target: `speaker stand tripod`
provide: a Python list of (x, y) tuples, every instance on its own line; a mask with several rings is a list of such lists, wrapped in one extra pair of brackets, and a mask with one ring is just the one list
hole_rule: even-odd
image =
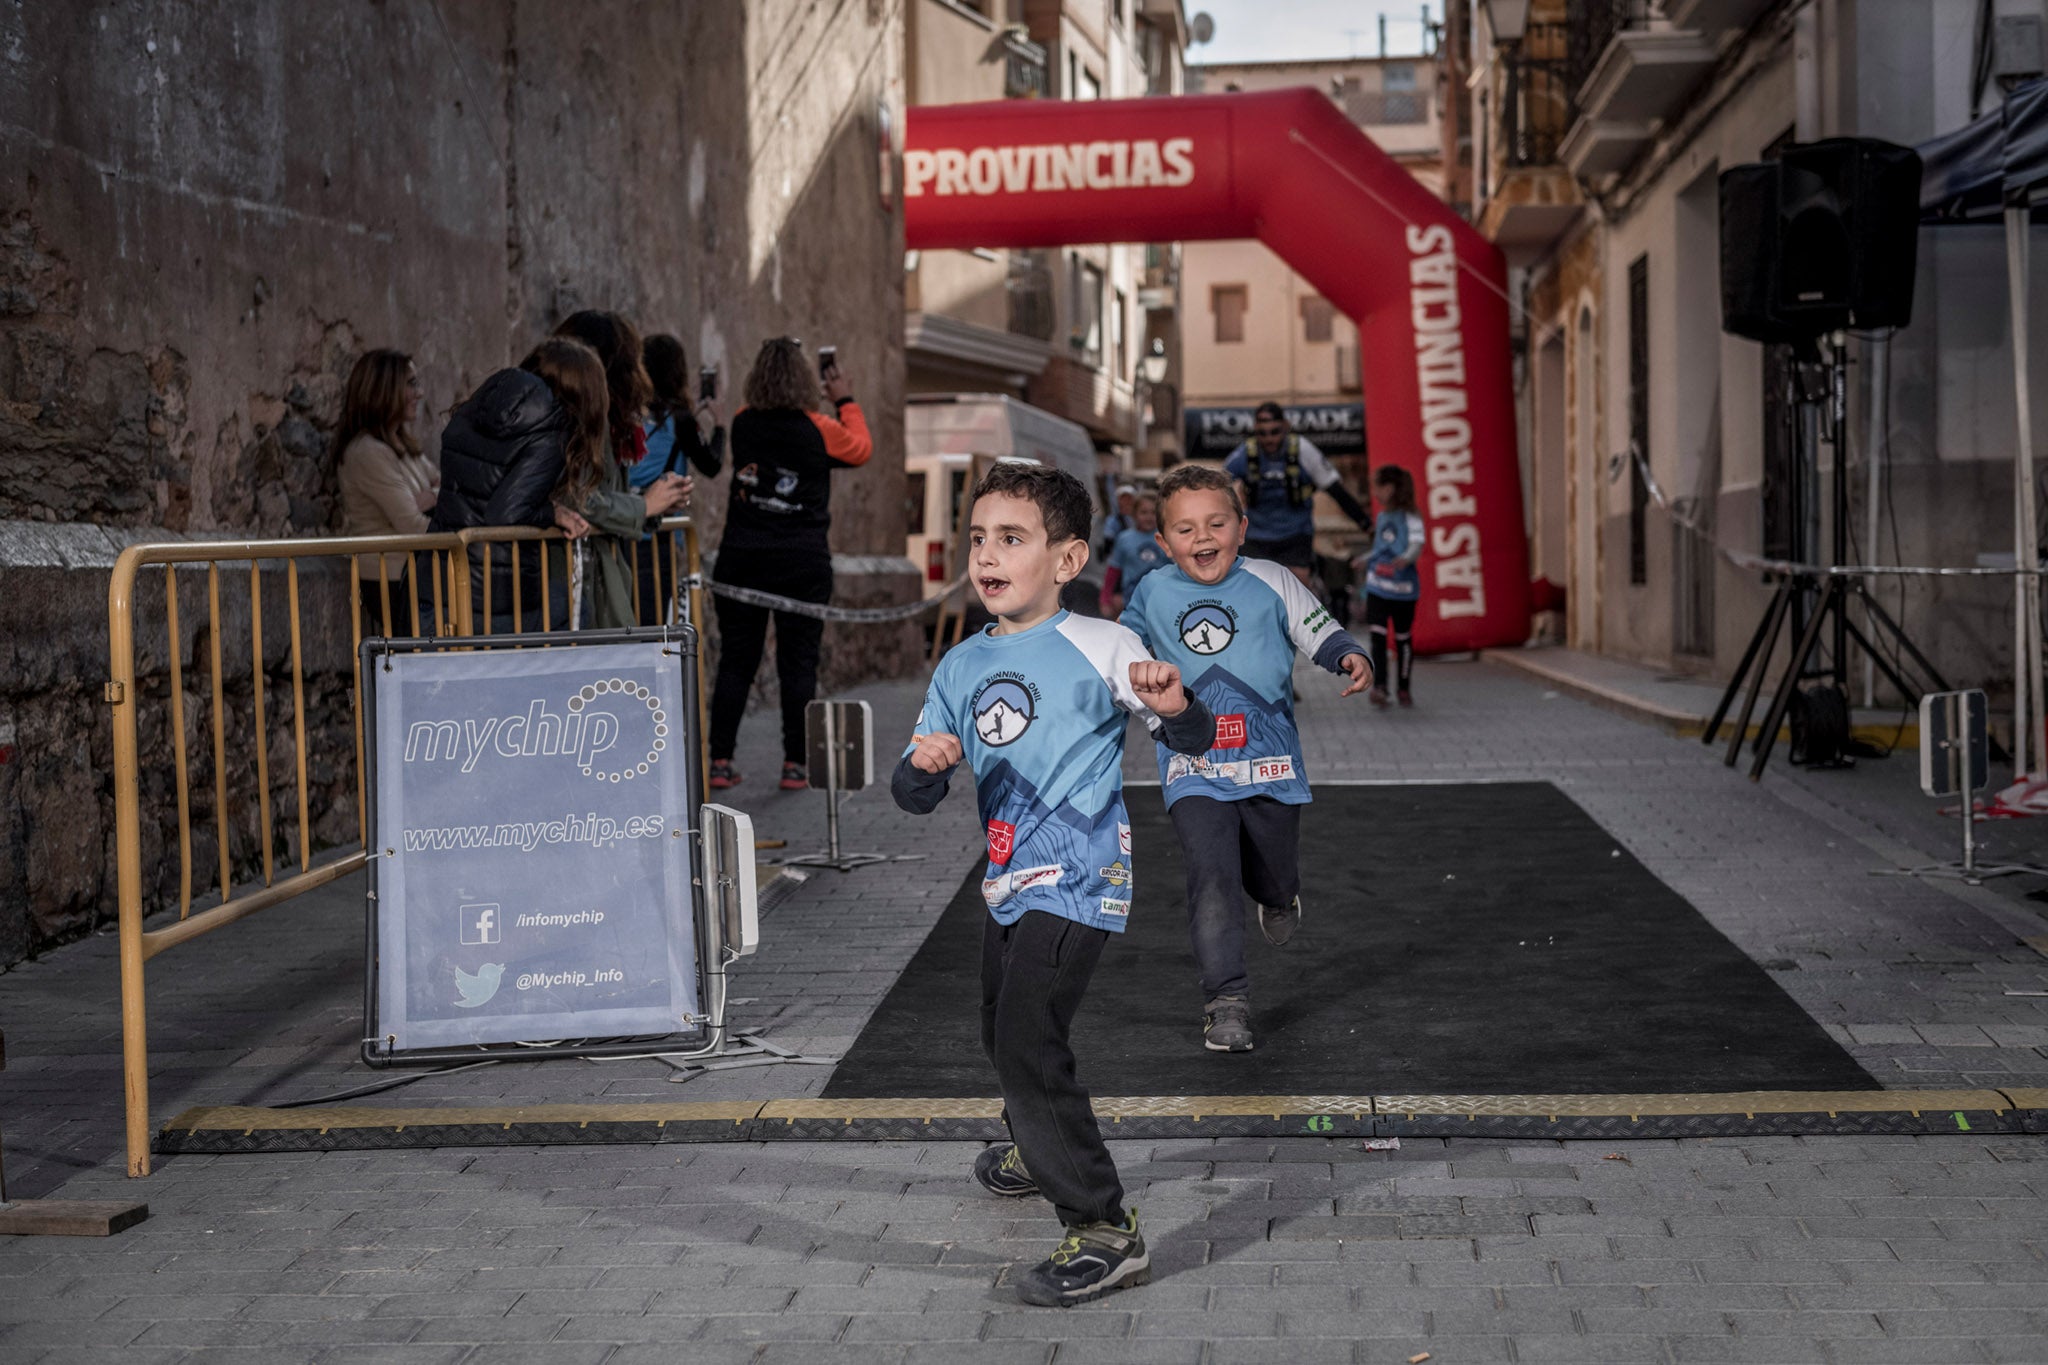
[[(1780, 637), (1789, 625), (1796, 642), (1754, 743), (1750, 780), (1760, 780), (1794, 696), (1804, 679), (1824, 628), (1832, 628), (1828, 675), (1847, 712), (1848, 648), (1852, 638), (1903, 697), (1923, 695), (1872, 642), (1870, 634), (1885, 635), (1941, 691), (1951, 690), (1939, 671), (1880, 605), (1863, 579), (1806, 568), (1778, 574), (1777, 587), (1706, 728), (1702, 743), (1712, 744), (1746, 680), (1747, 691), (1724, 758), (1725, 766), (1734, 767)], [(1819, 542), (1818, 453), (1823, 415), (1835, 460), (1832, 494), (1832, 564), (1846, 563), (1848, 514), (1845, 337), (1839, 330), (1828, 337), (1824, 351), (1815, 338), (1795, 343), (1794, 393), (1797, 412), (1793, 491), (1794, 559), (1803, 565), (1814, 563)], [(1803, 377), (1817, 369), (1825, 379), (1824, 396), (1811, 393)], [(1860, 601), (1869, 635), (1851, 619), (1847, 609), (1850, 598)]]

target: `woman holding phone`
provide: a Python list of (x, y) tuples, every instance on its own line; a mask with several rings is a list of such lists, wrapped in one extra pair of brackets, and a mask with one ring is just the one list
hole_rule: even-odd
[[(763, 343), (743, 388), (744, 406), (732, 417), (729, 440), (733, 468), (725, 527), (712, 580), (811, 603), (828, 603), (833, 585), (828, 534), (831, 473), (865, 464), (873, 452), (868, 427), (833, 350), (823, 348), (815, 375), (797, 339), (783, 336)], [(709, 786), (728, 789), (742, 779), (733, 762), (742, 714), (762, 656), (771, 613), (774, 618), (784, 757), (780, 788), (794, 791), (806, 787), (804, 713), (816, 690), (822, 619), (720, 598), (715, 602), (720, 638), (718, 670), (711, 703)], [(833, 415), (820, 411), (821, 382)]]

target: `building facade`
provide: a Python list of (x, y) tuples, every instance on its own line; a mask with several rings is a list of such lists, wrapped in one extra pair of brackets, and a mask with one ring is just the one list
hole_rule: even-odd
[[(1086, 427), (1107, 462), (1122, 470), (1153, 464), (1178, 441), (1177, 377), (1172, 368), (1156, 385), (1143, 379), (1138, 361), (1155, 349), (1177, 360), (1177, 248), (1171, 244), (1094, 244), (1024, 250), (919, 251), (906, 259), (905, 343), (909, 393), (1002, 392)], [(1182, 93), (1187, 26), (1181, 0), (917, 0), (907, 8), (907, 94), (911, 106), (1018, 98), (1117, 99)]]
[[(1533, 573), (1567, 590), (1560, 638), (1579, 648), (1722, 679), (1738, 665), (1770, 591), (1746, 556), (1789, 557), (1800, 542), (1793, 490), (1808, 479), (1822, 511), (1818, 554), (1831, 547), (1834, 479), (1847, 479), (1852, 561), (1966, 567), (2011, 551), (2015, 408), (2002, 242), (1995, 231), (1921, 229), (1911, 325), (1848, 339), (1845, 457), (1800, 439), (1791, 348), (1749, 341), (1721, 329), (1722, 268), (1743, 268), (1751, 243), (1721, 244), (1719, 174), (1794, 144), (1851, 135), (1912, 146), (1958, 127), (2000, 98), (1999, 80), (2029, 75), (1996, 21), (2042, 22), (2039, 0), (1981, 6), (1973, 0), (1533, 0), (1525, 6), (1456, 0), (1448, 21), (1469, 34), (1474, 222), (1507, 254), (1515, 298), (1522, 447)], [(1956, 685), (1999, 684), (2013, 669), (2010, 581), (1877, 579), (1877, 598)], [(1861, 663), (1852, 670), (1852, 701), (1864, 701)]]
[[(1267, 246), (1255, 240), (1187, 242), (1182, 248), (1184, 451), (1193, 458), (1220, 459), (1249, 435), (1250, 412), (1260, 401), (1278, 400), (1296, 414), (1296, 426), (1330, 454), (1348, 484), (1362, 496), (1369, 482), (1363, 420), (1360, 349), (1357, 328)], [(1201, 65), (1190, 69), (1190, 89), (1200, 93), (1252, 92), (1310, 86), (1325, 93), (1363, 131), (1434, 193), (1443, 192), (1443, 134), (1435, 65), (1429, 56)], [(1319, 520), (1338, 533), (1349, 524), (1333, 504), (1319, 507)], [(1301, 212), (1314, 212), (1314, 186), (1303, 185)]]

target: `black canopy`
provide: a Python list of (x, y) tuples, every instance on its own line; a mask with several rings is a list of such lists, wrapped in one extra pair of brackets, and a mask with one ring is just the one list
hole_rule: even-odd
[(1998, 107), (1961, 128), (1923, 143), (1917, 149), (1922, 159), (1921, 218), (1926, 223), (1993, 223), (1999, 221), (2006, 205), (2030, 203), (2035, 190), (2048, 186), (2048, 78), (2016, 87)]

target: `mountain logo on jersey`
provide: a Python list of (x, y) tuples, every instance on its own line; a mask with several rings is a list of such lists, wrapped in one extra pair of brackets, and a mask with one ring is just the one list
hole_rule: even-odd
[(1193, 604), (1183, 612), (1176, 622), (1176, 631), (1182, 643), (1194, 653), (1205, 656), (1219, 653), (1232, 642), (1237, 628), (1235, 616), (1228, 608), (1214, 601), (1204, 601)]
[(1036, 689), (1019, 675), (1006, 673), (992, 676), (976, 693), (971, 706), (976, 733), (983, 742), (994, 747), (1006, 746), (1022, 736), (1036, 718)]

